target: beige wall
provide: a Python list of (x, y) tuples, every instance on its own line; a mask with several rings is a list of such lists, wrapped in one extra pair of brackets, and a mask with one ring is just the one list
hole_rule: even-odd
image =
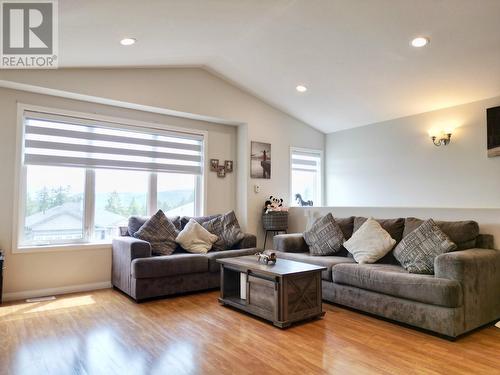
[[(327, 204), (331, 206), (392, 207), (427, 207), (438, 208), (442, 207), (465, 208), (500, 208), (500, 157), (488, 158), (486, 146), (486, 109), (500, 105), (500, 97), (489, 99), (449, 108), (379, 123), (327, 135), (326, 160)], [(435, 147), (426, 132), (433, 127), (445, 127), (451, 124), (458, 125), (448, 146)]]
[[(118, 108), (5, 89), (0, 89), (0, 112), (2, 116), (0, 120), (0, 168), (2, 172), (2, 178), (0, 182), (0, 192), (2, 199), (0, 214), (0, 248), (6, 250), (6, 267), (4, 285), (5, 293), (15, 293), (39, 289), (48, 289), (78, 285), (110, 282), (111, 253), (108, 245), (100, 249), (84, 249), (77, 251), (20, 254), (11, 252), (14, 198), (15, 158), (16, 146), (17, 102), (22, 103), (111, 116), (201, 130), (208, 132), (208, 157), (224, 160), (236, 160), (237, 129), (233, 126), (216, 124)], [(228, 174), (225, 179), (218, 178), (214, 172), (208, 173), (207, 210), (209, 214), (228, 211), (236, 206), (236, 174)]]
[[(209, 134), (209, 158), (230, 158), (236, 161), (234, 173), (225, 179), (217, 179), (213, 173), (209, 173), (208, 190), (208, 212), (220, 212), (236, 208), (241, 222), (246, 230), (258, 235), (260, 245), (263, 241), (260, 219), (261, 208), (266, 197), (272, 194), (281, 196), (288, 202), (289, 186), (289, 150), (290, 146), (324, 149), (325, 135), (302, 122), (265, 103), (261, 100), (204, 70), (196, 68), (175, 68), (171, 69), (65, 69), (50, 71), (0, 71), (0, 80), (29, 84), (35, 86), (137, 104), (186, 112), (234, 121), (243, 124), (234, 129), (229, 126), (202, 124), (218, 128), (217, 132)], [(0, 246), (7, 250), (7, 276), (5, 288), (7, 293), (46, 288), (109, 281), (110, 277), (110, 250), (84, 250), (67, 254), (53, 253), (14, 255), (9, 254), (12, 222), (12, 200), (14, 157), (14, 124), (10, 124), (14, 115), (10, 114), (2, 119), (1, 138), (7, 147), (0, 147), (2, 158), (0, 162), (7, 178), (0, 183), (0, 190), (8, 199), (2, 204), (6, 209), (0, 215)], [(2, 90), (0, 104), (5, 113), (15, 113), (15, 100), (27, 101), (24, 97), (30, 97), (30, 104), (45, 105), (84, 112), (89, 111), (121, 117), (130, 117), (146, 121), (164, 116), (54, 97)], [(251, 140), (272, 143), (272, 178), (268, 180), (254, 180), (249, 178), (249, 149)], [(169, 116), (169, 123), (182, 126), (190, 122)], [(259, 194), (254, 193), (253, 186), (256, 182), (262, 187)]]

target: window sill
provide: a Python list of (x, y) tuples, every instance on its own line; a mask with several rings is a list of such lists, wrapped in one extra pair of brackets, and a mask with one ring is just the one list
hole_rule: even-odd
[(34, 246), (21, 246), (13, 249), (12, 253), (15, 254), (39, 253), (50, 252), (58, 252), (81, 251), (99, 249), (107, 250), (111, 248), (111, 242), (101, 242), (95, 243), (81, 243), (52, 245)]

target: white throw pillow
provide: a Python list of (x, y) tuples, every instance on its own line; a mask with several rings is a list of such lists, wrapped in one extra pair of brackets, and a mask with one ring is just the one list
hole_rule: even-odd
[(196, 221), (191, 218), (182, 231), (177, 235), (176, 241), (182, 248), (189, 252), (194, 253), (205, 254), (211, 249), (213, 244), (218, 240), (218, 236), (214, 235), (209, 232), (204, 228)]
[(352, 254), (355, 261), (360, 264), (367, 263), (373, 263), (385, 256), (394, 246), (396, 242), (389, 234), (386, 230), (384, 230), (378, 222), (371, 218), (370, 218), (355, 232), (354, 232), (350, 239), (345, 242), (343, 246)]

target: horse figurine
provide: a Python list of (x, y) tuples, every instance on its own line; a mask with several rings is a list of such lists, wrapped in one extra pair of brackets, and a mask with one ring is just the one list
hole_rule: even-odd
[(308, 206), (313, 206), (313, 202), (312, 200), (304, 201), (302, 198), (301, 194), (295, 194), (295, 199), (299, 205), (303, 207)]

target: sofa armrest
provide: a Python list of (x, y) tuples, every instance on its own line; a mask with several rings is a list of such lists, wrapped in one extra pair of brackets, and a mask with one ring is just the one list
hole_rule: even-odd
[(487, 234), (480, 234), (476, 239), (476, 246), (477, 248), (486, 249), (494, 249), (494, 239), (493, 235)]
[(294, 253), (309, 252), (309, 248), (305, 241), (302, 233), (294, 233), (292, 234), (283, 234), (274, 236), (273, 241), (273, 248), (278, 251)]
[(113, 256), (123, 256), (127, 257), (132, 261), (133, 259), (140, 258), (150, 257), (152, 253), (151, 252), (151, 247), (149, 242), (134, 237), (122, 236), (124, 237), (114, 238), (112, 242), (113, 252)]
[(131, 277), (131, 261), (138, 258), (146, 258), (151, 256), (151, 247), (149, 243), (145, 241), (132, 237), (119, 237), (112, 240), (112, 285), (130, 295), (131, 291), (130, 285)]
[(245, 237), (234, 246), (233, 245), (233, 249), (240, 249), (255, 248), (257, 240), (255, 235), (249, 233), (245, 233)]
[(466, 250), (447, 253), (440, 255), (436, 258), (434, 263), (435, 271), (435, 276), (439, 278), (445, 278), (458, 281), (462, 284), (464, 307), (464, 331), (480, 326), (500, 318), (500, 251), (492, 249), (483, 249), (476, 248)]

